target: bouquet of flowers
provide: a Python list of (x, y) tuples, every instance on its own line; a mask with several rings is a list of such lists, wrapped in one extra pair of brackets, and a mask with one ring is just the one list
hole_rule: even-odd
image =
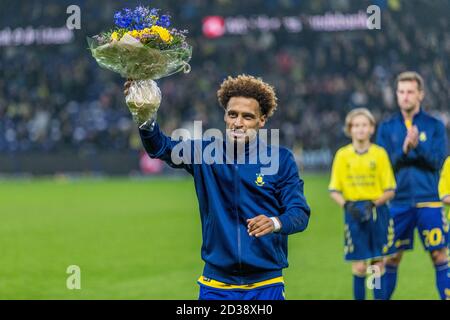
[(92, 55), (100, 66), (118, 73), (124, 77), (133, 80), (126, 97), (126, 102), (132, 113), (134, 120), (139, 124), (155, 116), (161, 101), (161, 93), (154, 80), (171, 75), (180, 71), (189, 72), (190, 68), (188, 63), (192, 54), (192, 48), (186, 41), (186, 30), (181, 31), (174, 28), (169, 29), (171, 23), (170, 16), (160, 14), (160, 9), (138, 6), (133, 10), (126, 8), (115, 13), (114, 17), (115, 27), (111, 30), (87, 39)]

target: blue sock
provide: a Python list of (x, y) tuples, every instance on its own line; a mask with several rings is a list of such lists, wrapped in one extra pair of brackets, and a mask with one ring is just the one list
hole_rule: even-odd
[(448, 290), (449, 286), (448, 269), (449, 271), (447, 262), (446, 262), (436, 265), (435, 264), (436, 276), (436, 283), (440, 297), (443, 300), (447, 299), (446, 298), (446, 289)]
[(382, 278), (382, 284), (386, 288), (382, 291), (384, 291), (384, 299), (389, 300), (391, 299), (393, 293), (396, 286), (397, 278), (397, 276), (398, 266), (386, 265), (385, 268), (385, 272)]
[(353, 285), (354, 299), (357, 300), (365, 300), (365, 276), (359, 276), (354, 274), (353, 277)]

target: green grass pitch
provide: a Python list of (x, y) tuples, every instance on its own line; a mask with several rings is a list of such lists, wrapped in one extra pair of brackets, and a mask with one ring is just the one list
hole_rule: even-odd
[[(142, 180), (120, 179), (90, 180), (38, 180), (22, 181), (6, 180), (0, 183), (0, 299), (197, 299), (198, 293), (197, 278), (201, 273), (203, 264), (200, 257), (201, 233), (197, 201), (192, 180), (188, 178), (176, 180), (159, 178)], [(341, 212), (329, 198), (327, 191), (328, 175), (305, 175), (305, 193), (312, 210), (311, 221), (306, 232), (289, 236), (289, 268), (285, 270), (286, 292), (287, 299), (352, 299), (350, 265), (343, 261), (343, 217)], [(398, 286), (393, 299), (438, 299), (434, 278), (434, 271), (430, 259), (416, 238), (416, 249), (406, 254), (400, 269)], [(67, 268), (70, 264), (81, 267), (81, 290), (68, 290), (66, 286)]]

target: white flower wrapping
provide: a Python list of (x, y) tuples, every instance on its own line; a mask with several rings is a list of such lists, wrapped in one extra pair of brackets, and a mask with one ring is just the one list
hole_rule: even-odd
[(149, 79), (147, 80), (136, 80), (132, 82), (128, 90), (128, 93), (125, 98), (126, 103), (129, 109), (136, 124), (140, 125), (150, 119), (155, 120), (157, 115), (158, 110), (161, 102), (161, 92), (155, 81)]
[[(128, 90), (128, 94), (125, 98), (126, 103), (132, 115), (135, 122), (139, 125), (150, 119), (155, 119), (161, 102), (161, 92), (155, 81), (148, 79), (146, 80), (137, 80), (132, 82)], [(124, 47), (128, 46), (133, 47), (143, 47), (143, 45), (137, 40), (126, 33), (123, 38), (117, 44)]]

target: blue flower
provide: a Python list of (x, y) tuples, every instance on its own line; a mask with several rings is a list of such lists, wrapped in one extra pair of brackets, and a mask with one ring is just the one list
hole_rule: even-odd
[(166, 27), (165, 28), (169, 27), (171, 23), (170, 20), (170, 16), (166, 15), (162, 15), (158, 20), (156, 23), (158, 26)]
[(117, 26), (121, 28), (128, 28), (130, 25), (132, 21), (131, 12), (131, 10), (126, 8), (127, 9), (125, 9), (121, 11), (117, 11), (114, 16), (114, 21)]
[(158, 13), (159, 9), (153, 8), (152, 8), (150, 12), (150, 15), (153, 16), (158, 16)]
[(152, 25), (152, 22), (150, 18), (150, 11), (147, 7), (137, 6), (133, 12), (132, 17), (134, 25), (135, 30), (141, 30)]
[(135, 8), (134, 12), (142, 17), (144, 17), (148, 16), (150, 12), (148, 8), (147, 7), (139, 6)]
[(126, 28), (130, 30), (134, 29), (141, 30), (145, 28), (150, 27), (155, 24), (166, 28), (170, 26), (170, 16), (166, 15), (159, 16), (160, 9), (154, 8), (151, 9), (147, 7), (142, 6), (138, 6), (133, 10), (126, 8), (120, 11), (117, 11), (114, 15), (114, 21), (116, 25), (121, 28)]

